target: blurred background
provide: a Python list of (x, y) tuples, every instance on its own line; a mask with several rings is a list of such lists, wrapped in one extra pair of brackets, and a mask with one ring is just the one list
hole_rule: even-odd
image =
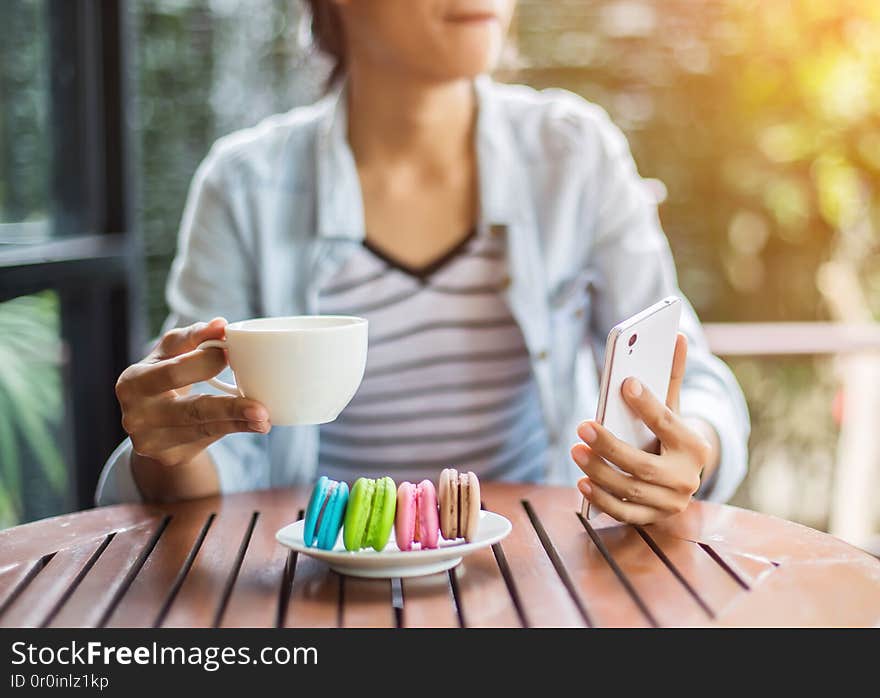
[[(603, 106), (626, 132), (643, 176), (657, 198), (684, 288), (706, 325), (713, 346), (733, 368), (748, 398), (753, 422), (750, 473), (732, 503), (809, 524), (876, 551), (880, 506), (871, 494), (880, 488), (880, 334), (875, 323), (880, 303), (880, 2), (865, 0), (520, 0), (500, 80), (569, 89)], [(90, 505), (97, 474), (121, 434), (112, 387), (118, 374), (158, 330), (165, 314), (164, 289), (189, 180), (215, 138), (317, 97), (328, 66), (311, 49), (298, 0), (3, 0), (0, 4), (0, 527)]]

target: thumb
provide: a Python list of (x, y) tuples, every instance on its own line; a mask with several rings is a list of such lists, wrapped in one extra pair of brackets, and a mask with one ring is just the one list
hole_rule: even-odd
[(678, 333), (676, 340), (669, 385), (666, 400), (666, 405), (676, 413), (679, 411), (679, 405), (680, 391), (685, 372), (687, 352), (687, 340), (684, 334)]
[(165, 359), (187, 353), (196, 349), (202, 342), (212, 339), (222, 339), (225, 335), (225, 330), (227, 322), (224, 318), (218, 317), (207, 323), (203, 322), (195, 323), (186, 327), (172, 329), (165, 334), (153, 353), (160, 359)]

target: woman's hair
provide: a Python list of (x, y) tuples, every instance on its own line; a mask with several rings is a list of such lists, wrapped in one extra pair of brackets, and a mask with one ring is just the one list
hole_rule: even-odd
[(313, 39), (318, 48), (330, 57), (333, 62), (333, 66), (326, 85), (330, 86), (343, 76), (347, 68), (348, 59), (342, 21), (338, 8), (332, 0), (307, 0), (307, 4), (311, 12), (311, 31)]

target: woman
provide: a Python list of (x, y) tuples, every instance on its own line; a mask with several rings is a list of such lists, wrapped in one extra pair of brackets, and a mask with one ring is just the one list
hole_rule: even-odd
[[(484, 76), (498, 61), (514, 0), (311, 0), (314, 34), (319, 46), (335, 60), (334, 84), (324, 99), (218, 141), (195, 176), (182, 223), (179, 252), (168, 284), (169, 330), (150, 355), (121, 374), (117, 389), (129, 440), (109, 459), (99, 487), (99, 503), (138, 498), (165, 500), (307, 482), (319, 472), (350, 480), (362, 474), (389, 474), (398, 479), (435, 475), (447, 463), (488, 478), (575, 482), (588, 500), (620, 520), (646, 524), (684, 509), (694, 493), (722, 500), (730, 496), (745, 473), (748, 416), (739, 388), (727, 368), (708, 352), (698, 321), (688, 305), (681, 323), (690, 347), (679, 337), (669, 396), (653, 396), (631, 379), (623, 396), (659, 437), (656, 455), (629, 448), (588, 418), (596, 411), (597, 371), (591, 348), (600, 350), (610, 326), (677, 290), (669, 247), (622, 136), (600, 109), (568, 93), (499, 85)], [(213, 394), (200, 383), (226, 368), (222, 351), (193, 351), (202, 340), (223, 337), (225, 320), (309, 313), (358, 314), (370, 319), (370, 355), (362, 388), (335, 424), (271, 430), (266, 410), (255, 401)]]

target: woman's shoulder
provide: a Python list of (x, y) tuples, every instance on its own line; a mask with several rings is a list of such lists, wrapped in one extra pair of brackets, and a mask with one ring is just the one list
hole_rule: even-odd
[(628, 143), (623, 133), (613, 122), (604, 108), (570, 91), (559, 88), (536, 89), (527, 85), (493, 82), (488, 83), (488, 94), (498, 115), (510, 124), (510, 131), (524, 147), (536, 146), (545, 156), (548, 150), (563, 153), (582, 153), (599, 149), (609, 154), (628, 153)]
[(308, 105), (295, 107), (289, 111), (268, 116), (253, 126), (235, 131), (221, 137), (215, 141), (200, 167), (204, 176), (210, 179), (249, 178), (279, 180), (284, 174), (283, 170), (295, 167), (303, 162), (302, 156), (311, 149), (318, 126), (329, 107), (326, 98)]

